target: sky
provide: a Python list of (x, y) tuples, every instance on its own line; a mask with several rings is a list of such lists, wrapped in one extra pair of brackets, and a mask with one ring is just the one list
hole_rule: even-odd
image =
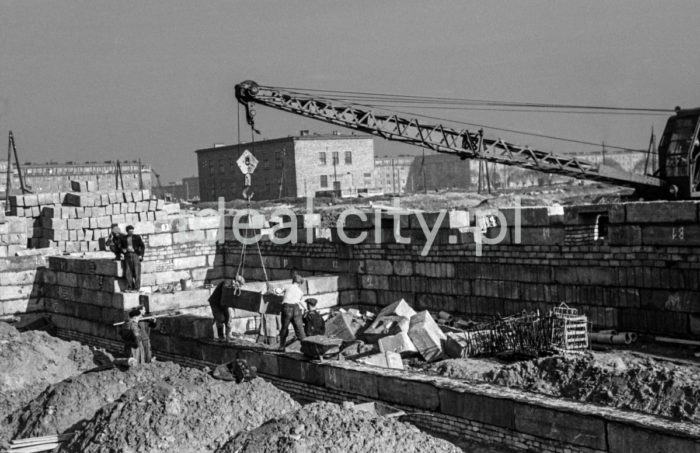
[[(249, 79), (271, 86), (533, 102), (664, 108), (700, 106), (700, 34), (700, 1), (620, 0), (607, 2), (588, 0), (458, 1), (366, 0), (344, 1), (299, 0), (215, 1), (151, 0), (136, 1), (0, 0), (0, 137), (13, 130), (22, 162), (131, 160), (140, 158), (162, 175), (163, 183), (196, 174), (195, 150), (219, 143), (236, 143), (238, 132), (234, 84)], [(429, 113), (463, 121), (635, 148), (647, 148), (651, 128), (661, 131), (667, 116), (616, 116), (462, 111)], [(326, 124), (259, 106), (256, 121), (264, 139), (286, 136), (303, 129), (324, 132), (334, 129)], [(558, 152), (582, 152), (596, 148), (485, 129), (485, 134)], [(420, 152), (410, 145), (391, 146), (377, 138), (377, 155)], [(241, 135), (248, 139), (251, 131), (242, 125)]]

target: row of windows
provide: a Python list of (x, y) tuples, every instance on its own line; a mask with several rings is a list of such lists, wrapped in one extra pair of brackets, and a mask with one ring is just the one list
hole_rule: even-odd
[[(344, 161), (346, 165), (352, 165), (352, 151), (344, 151)], [(339, 158), (339, 152), (334, 151), (331, 156), (332, 158), (332, 165), (340, 165)], [(327, 165), (326, 152), (319, 152), (319, 165)]]

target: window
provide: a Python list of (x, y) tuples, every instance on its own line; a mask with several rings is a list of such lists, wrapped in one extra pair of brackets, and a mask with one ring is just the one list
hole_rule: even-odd
[(352, 163), (352, 152), (350, 151), (345, 151), (345, 164), (351, 165)]
[(327, 188), (328, 186), (328, 179), (327, 175), (321, 175), (320, 178), (320, 186), (323, 188)]
[(325, 165), (327, 164), (326, 157), (326, 153), (324, 152), (319, 152), (319, 161), (320, 165)]
[(332, 161), (333, 165), (338, 165), (339, 163), (339, 153), (337, 152), (333, 152), (332, 155)]

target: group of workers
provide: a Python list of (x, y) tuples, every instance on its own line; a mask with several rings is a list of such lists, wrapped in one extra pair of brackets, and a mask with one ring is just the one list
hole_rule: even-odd
[(134, 234), (134, 228), (131, 224), (126, 227), (126, 234), (123, 234), (117, 224), (112, 224), (110, 233), (105, 244), (115, 255), (116, 260), (123, 260), (124, 266), (124, 272), (127, 283), (126, 292), (140, 291), (140, 286), (141, 263), (145, 253), (145, 245), (140, 235)]

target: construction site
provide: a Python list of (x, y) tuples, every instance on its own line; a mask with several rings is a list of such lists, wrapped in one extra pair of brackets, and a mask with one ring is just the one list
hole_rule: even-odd
[[(320, 17), (334, 33), (313, 34), (320, 8), (248, 5), (255, 17), (228, 5), (194, 7), (185, 3), (152, 9), (134, 5), (140, 22), (131, 24), (133, 11), (97, 15), (87, 6), (51, 14), (25, 32), (1, 19), (0, 57), (12, 78), (0, 71), (0, 90), (26, 89), (21, 96), (0, 92), (0, 120), (9, 124), (7, 159), (0, 163), (0, 304), (0, 452), (251, 453), (273, 452), (700, 453), (700, 107), (651, 108), (631, 106), (638, 99), (656, 100), (639, 75), (660, 86), (650, 61), (669, 68), (673, 51), (627, 41), (623, 31), (611, 38), (594, 25), (621, 17), (619, 30), (631, 30), (628, 9), (556, 5), (573, 11), (561, 23), (543, 25), (551, 4), (538, 5), (539, 17), (515, 4), (472, 19), (457, 3), (440, 14), (405, 4), (404, 43), (383, 28), (402, 15), (392, 9), (375, 17), (339, 4)], [(656, 119), (644, 150), (614, 144), (632, 134), (631, 120)], [(17, 112), (40, 102), (52, 126), (26, 126)], [(486, 21), (510, 32), (483, 40), (468, 30)], [(600, 61), (616, 61), (639, 47), (655, 55), (609, 68)], [(365, 27), (378, 48), (371, 50), (348, 44)], [(245, 77), (261, 74), (307, 88), (266, 85)], [(18, 3), (11, 5), (19, 25), (37, 16)], [(604, 85), (608, 72), (631, 85), (616, 91)], [(176, 166), (183, 183), (162, 184), (160, 172), (174, 174)], [(43, 34), (43, 28), (76, 29), (74, 34)], [(492, 59), (470, 58), (463, 42)], [(54, 72), (71, 90), (42, 78)], [(73, 117), (74, 129), (58, 132), (65, 117)], [(525, 120), (488, 125), (520, 113)], [(408, 66), (407, 50), (425, 60)], [(524, 102), (530, 91), (549, 102)], [(634, 36), (656, 36), (662, 24)], [(409, 36), (421, 29), (439, 40)], [(233, 80), (205, 78), (217, 71)], [(69, 50), (48, 52), (59, 41)], [(448, 77), (457, 72), (474, 85)], [(579, 122), (564, 129), (563, 116)], [(461, 52), (441, 53), (450, 43)], [(568, 33), (577, 38), (557, 48)], [(589, 95), (590, 102), (563, 102)], [(572, 97), (556, 96), (562, 85)], [(576, 91), (575, 79), (591, 90)], [(688, 88), (667, 80), (679, 93)]]

